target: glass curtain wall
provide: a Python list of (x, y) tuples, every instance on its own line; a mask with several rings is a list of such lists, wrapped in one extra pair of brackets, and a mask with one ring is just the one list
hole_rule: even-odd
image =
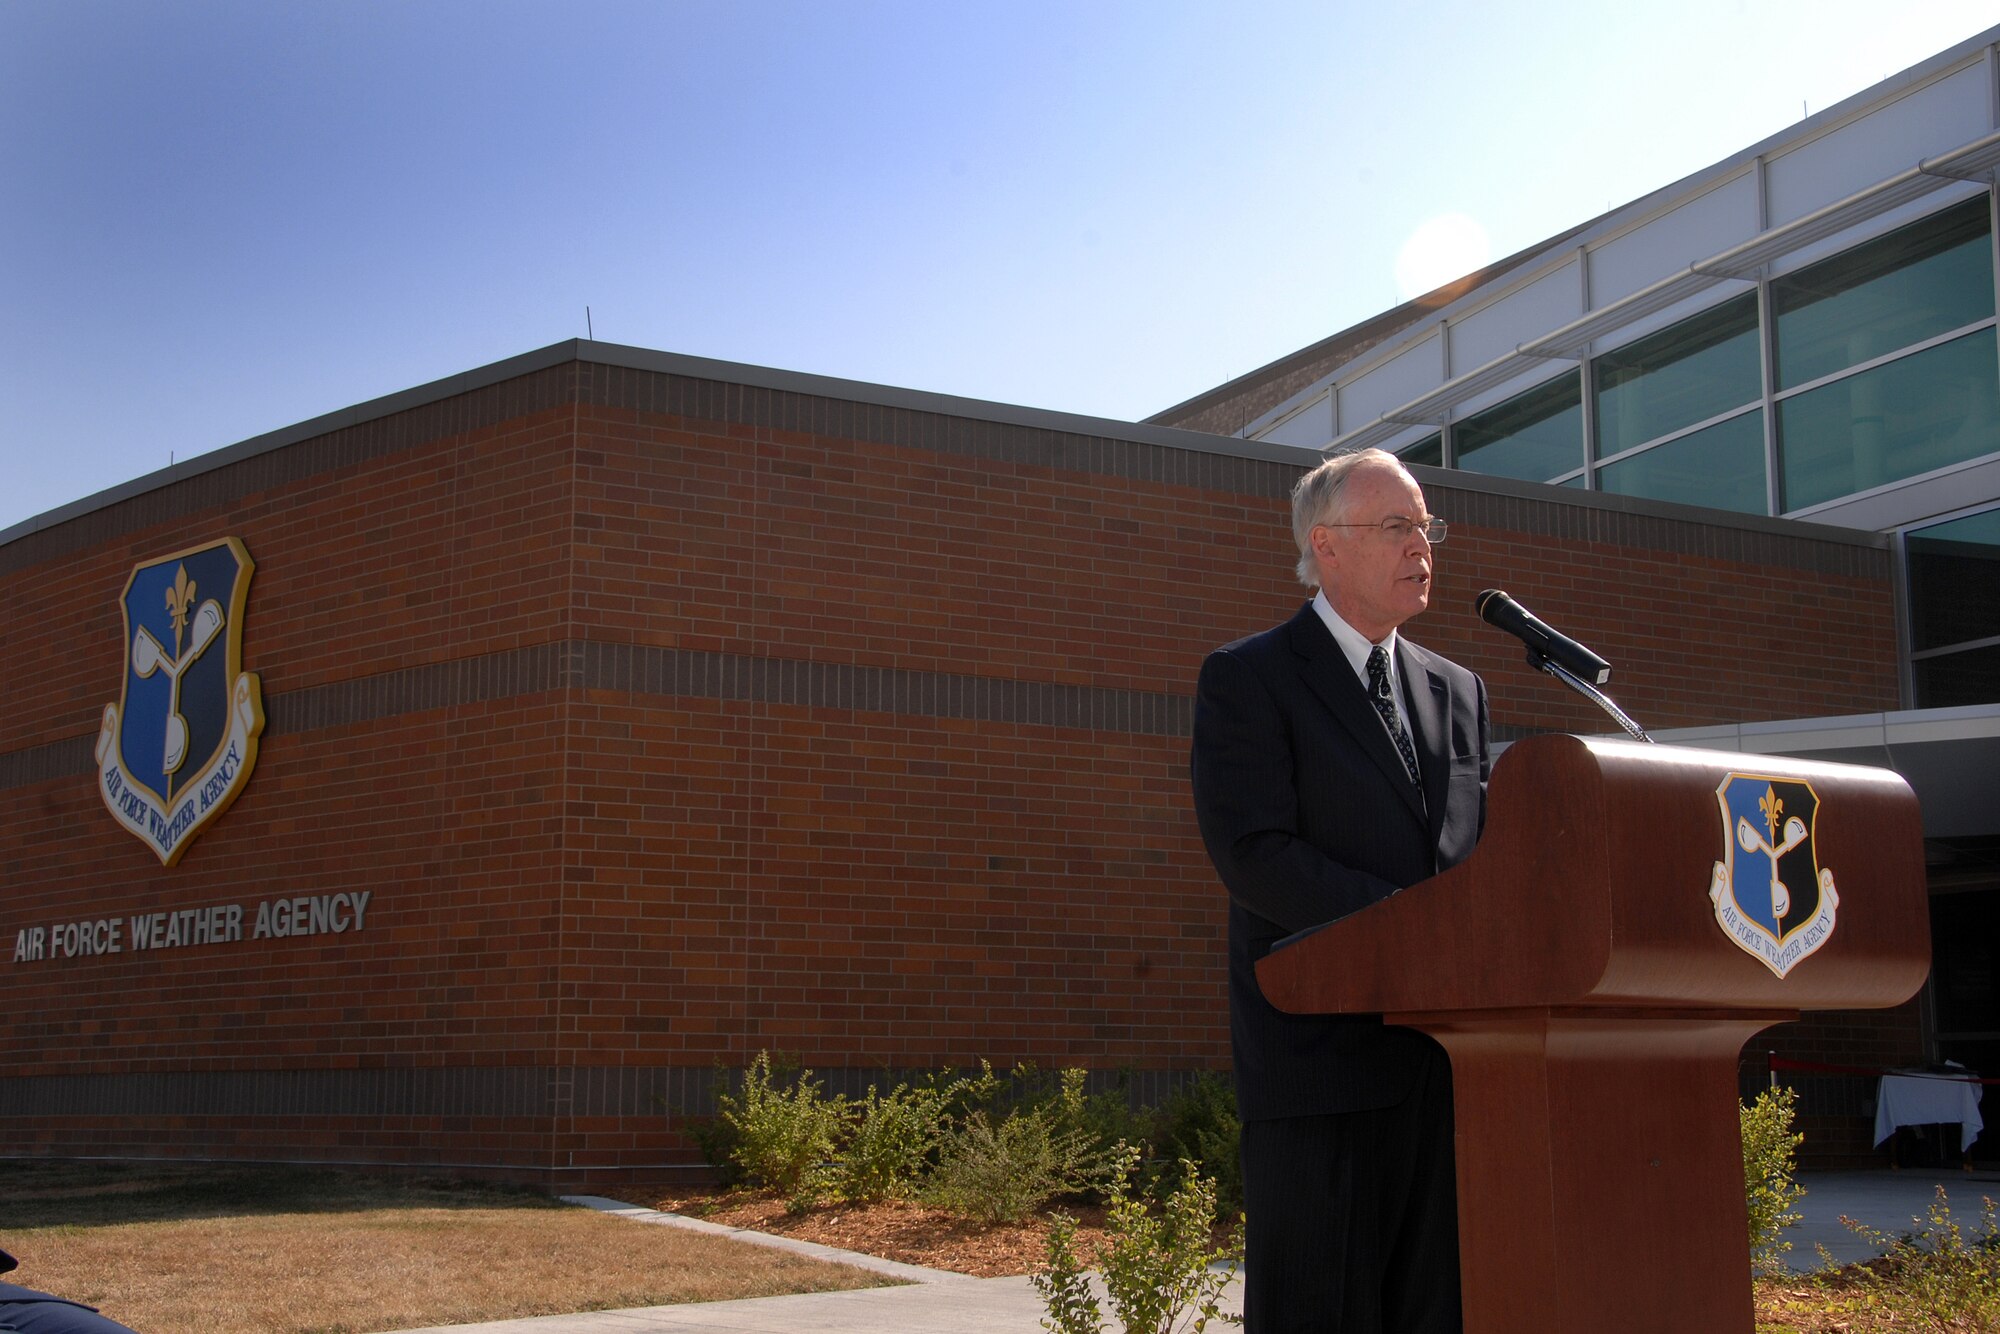
[(1771, 283), (1783, 511), (1796, 510), (2000, 450), (2000, 370), (1996, 370), (1994, 272), (1988, 201), (1983, 195)]
[(1599, 357), (1591, 362), (1596, 428), (1593, 458), (1606, 461), (1597, 472), (1600, 489), (1756, 514), (1769, 511), (1761, 403), (1763, 393), (1757, 296), (1751, 292)]
[(1906, 532), (1904, 540), (1909, 599), (1912, 674), (1915, 706), (1921, 708), (2000, 702), (2000, 508)]
[[(2000, 370), (1989, 197), (1985, 193), (1770, 282), (1767, 318), (1754, 290), (1587, 361), (1579, 374), (1560, 375), (1401, 450), (1412, 462), (1444, 462), (1467, 471), (1762, 514), (1793, 511), (2000, 451)], [(1779, 477), (1769, 478), (1766, 413), (1773, 413)], [(1582, 395), (1588, 391), (1592, 411), (1587, 460)], [(1768, 335), (1774, 383), (1764, 384), (1764, 340)]]
[(1443, 467), (1443, 453), (1442, 432), (1437, 432), (1395, 451), (1397, 457), (1407, 463)]
[(1457, 467), (1466, 471), (1538, 482), (1552, 481), (1580, 468), (1583, 463), (1580, 376), (1572, 372), (1537, 386), (1470, 417), (1452, 428)]

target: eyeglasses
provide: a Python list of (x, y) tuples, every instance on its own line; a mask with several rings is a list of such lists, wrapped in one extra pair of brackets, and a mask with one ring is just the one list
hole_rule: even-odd
[(1429, 544), (1436, 545), (1445, 541), (1448, 529), (1445, 520), (1433, 517), (1420, 522), (1401, 516), (1386, 518), (1375, 524), (1323, 524), (1318, 526), (1332, 527), (1377, 529), (1397, 542), (1406, 542), (1413, 533), (1421, 533)]

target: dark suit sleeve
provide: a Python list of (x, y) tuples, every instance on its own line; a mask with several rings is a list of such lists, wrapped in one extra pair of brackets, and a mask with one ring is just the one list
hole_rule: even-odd
[(1228, 891), (1240, 905), (1289, 933), (1335, 920), (1395, 893), (1394, 884), (1335, 861), (1303, 837), (1294, 734), (1283, 707), (1253, 667), (1229, 647), (1210, 653), (1201, 670), (1196, 698), (1191, 766), (1194, 801), (1203, 842)]
[(29, 1292), (28, 1296), (9, 1300), (6, 1294), (0, 1294), (0, 1334), (136, 1334), (129, 1327), (101, 1315), (92, 1308), (37, 1292)]

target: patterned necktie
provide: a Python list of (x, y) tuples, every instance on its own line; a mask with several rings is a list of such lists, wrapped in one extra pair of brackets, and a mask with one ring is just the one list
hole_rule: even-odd
[(1385, 648), (1378, 645), (1372, 648), (1367, 663), (1371, 700), (1384, 722), (1405, 765), (1412, 783), (1421, 786), (1417, 760), (1411, 740), (1396, 708), (1388, 671), (1388, 656)]

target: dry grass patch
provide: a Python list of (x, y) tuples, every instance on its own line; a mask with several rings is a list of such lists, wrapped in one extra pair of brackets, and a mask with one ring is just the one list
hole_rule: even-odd
[(878, 1274), (670, 1228), (644, 1225), (550, 1202), (539, 1195), (465, 1183), (379, 1179), (343, 1173), (233, 1167), (136, 1169), (0, 1162), (0, 1244), (23, 1262), (13, 1280), (89, 1303), (146, 1334), (347, 1334), (593, 1310), (876, 1286), (888, 1281)]

